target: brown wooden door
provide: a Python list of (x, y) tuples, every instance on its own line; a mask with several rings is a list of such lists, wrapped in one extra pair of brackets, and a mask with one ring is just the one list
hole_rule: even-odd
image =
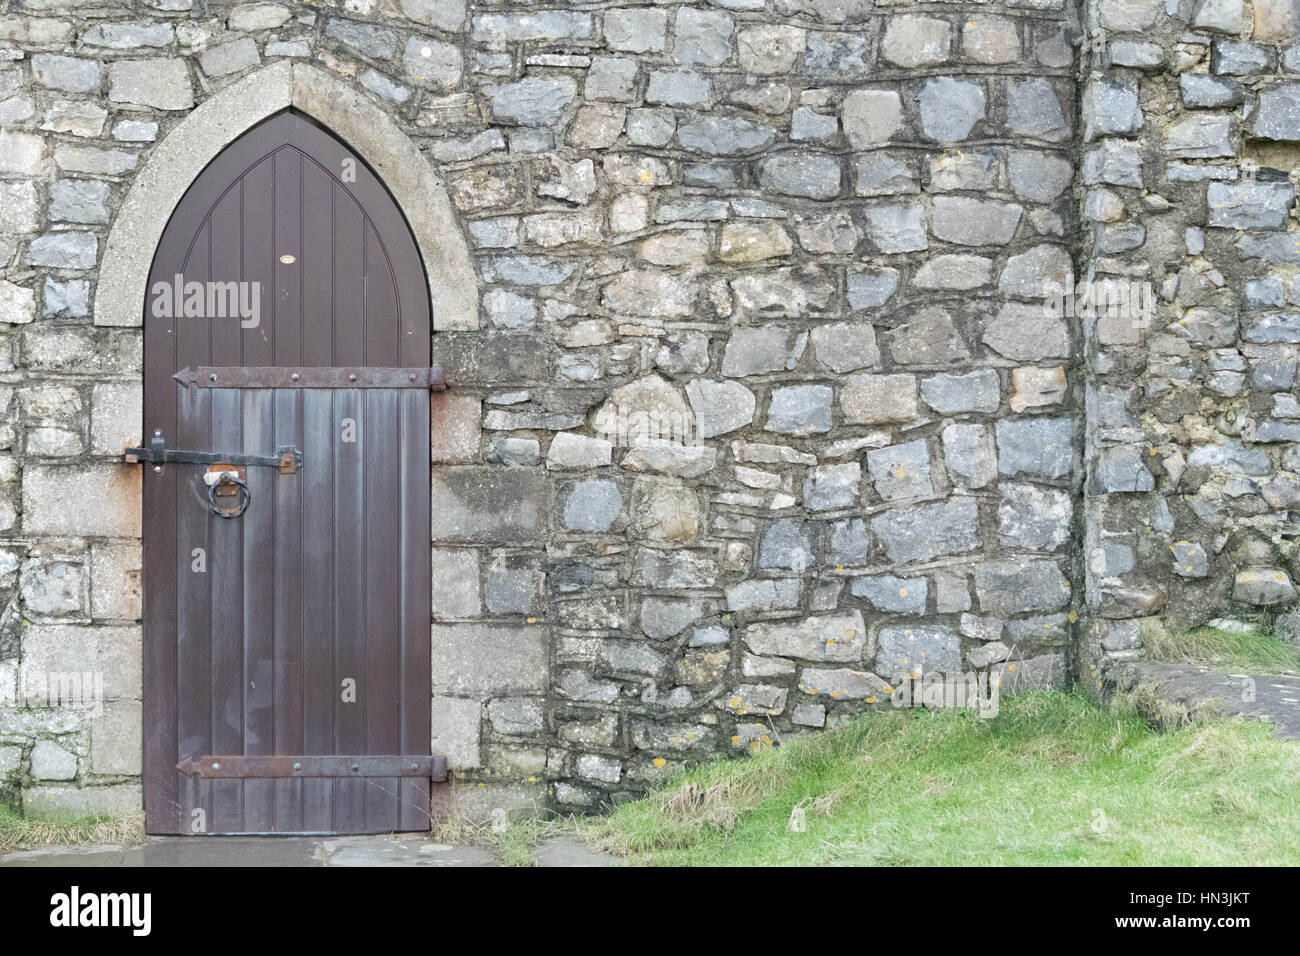
[(285, 445), (301, 451), (302, 467), (290, 476), (267, 466), (247, 466), (248, 508), (237, 519), (214, 515), (203, 480), (207, 465), (172, 462), (144, 475), (145, 685), (145, 808), (150, 833), (346, 833), (428, 829), (429, 776), (403, 776), (391, 759), (430, 754), (429, 403), (424, 378), (391, 370), (425, 368), (429, 362), (430, 300), (416, 245), (397, 206), (374, 174), (338, 138), (291, 111), (266, 120), (231, 144), (195, 180), (172, 215), (154, 258), (145, 310), (145, 431), (171, 448), (268, 457)]

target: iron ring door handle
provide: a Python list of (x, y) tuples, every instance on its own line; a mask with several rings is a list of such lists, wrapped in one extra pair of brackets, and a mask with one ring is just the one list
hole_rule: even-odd
[[(208, 484), (207, 493), (210, 510), (219, 517), (225, 519), (233, 519), (242, 516), (251, 502), (251, 492), (246, 481), (231, 473), (226, 473), (221, 480)], [(237, 508), (230, 510), (225, 510), (219, 507), (216, 500), (216, 490), (219, 485), (226, 482), (232, 483), (238, 487), (241, 501)]]

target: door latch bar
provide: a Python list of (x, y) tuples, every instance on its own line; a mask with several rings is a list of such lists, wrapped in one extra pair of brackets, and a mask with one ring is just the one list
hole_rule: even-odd
[(156, 430), (147, 447), (129, 447), (124, 450), (125, 463), (152, 463), (159, 473), (164, 465), (170, 463), (223, 464), (246, 466), (265, 466), (278, 468), (281, 475), (295, 475), (302, 468), (302, 452), (294, 446), (280, 446), (274, 456), (247, 455), (227, 453), (176, 449), (166, 447), (165, 439), (160, 430)]
[(447, 774), (447, 759), (445, 755), (205, 755), (197, 758), (189, 757), (177, 762), (176, 769), (188, 776), (196, 774), (201, 778), (268, 778), (325, 777), (329, 778), (404, 777), (428, 778), (436, 782), (445, 781)]

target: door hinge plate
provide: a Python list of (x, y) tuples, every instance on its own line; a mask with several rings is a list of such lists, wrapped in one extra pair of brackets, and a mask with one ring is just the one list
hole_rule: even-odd
[(307, 777), (344, 778), (421, 777), (443, 782), (447, 775), (447, 758), (442, 755), (206, 755), (196, 758), (190, 757), (180, 761), (175, 767), (188, 776), (196, 774), (201, 778), (300, 778)]

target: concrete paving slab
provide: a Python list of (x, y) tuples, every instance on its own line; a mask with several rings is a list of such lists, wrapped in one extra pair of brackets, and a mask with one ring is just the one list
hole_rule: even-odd
[(538, 867), (606, 867), (620, 865), (616, 859), (575, 840), (564, 838), (557, 838), (543, 843), (537, 847), (535, 854)]

